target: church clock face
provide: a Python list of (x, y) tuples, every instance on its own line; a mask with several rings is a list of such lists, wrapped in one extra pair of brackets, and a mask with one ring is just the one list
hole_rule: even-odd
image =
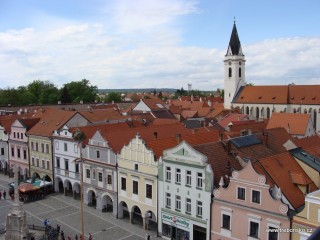
[(228, 63), (230, 66), (232, 64), (230, 60)]
[(242, 64), (240, 60), (239, 65), (241, 65)]

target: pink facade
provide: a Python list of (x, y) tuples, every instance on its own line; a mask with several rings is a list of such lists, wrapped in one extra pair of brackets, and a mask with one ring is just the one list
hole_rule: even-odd
[(28, 142), (28, 138), (26, 134), (27, 130), (27, 127), (23, 125), (24, 124), (18, 119), (13, 122), (13, 123), (11, 127), (11, 131), (9, 139), (9, 165), (11, 170), (12, 170), (14, 165), (18, 167), (19, 173), (24, 179), (29, 176), (29, 163)]
[(253, 168), (250, 162), (240, 171), (234, 171), (230, 178), (230, 182), (227, 188), (223, 188), (224, 182), (220, 180), (220, 187), (214, 191), (214, 199), (212, 204), (211, 239), (215, 240), (230, 239), (289, 239), (290, 235), (286, 232), (276, 233), (278, 232), (271, 233), (267, 231), (278, 231), (274, 229), (290, 229), (290, 220), (287, 214), (288, 206), (281, 201), (281, 190), (273, 191), (275, 197), (272, 196), (269, 190), (271, 185), (266, 184), (266, 180), (265, 176), (258, 174)]

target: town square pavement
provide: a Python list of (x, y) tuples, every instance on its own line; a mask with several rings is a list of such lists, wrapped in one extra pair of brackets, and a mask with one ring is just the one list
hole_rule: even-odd
[[(44, 226), (44, 220), (49, 218), (51, 226), (55, 227), (57, 224), (61, 225), (61, 230), (65, 232), (65, 237), (69, 236), (74, 240), (77, 233), (78, 237), (81, 233), (80, 201), (60, 194), (54, 193), (40, 200), (24, 204), (22, 204), (27, 214), (27, 225), (33, 225)], [(146, 231), (139, 225), (129, 223), (129, 220), (123, 219), (117, 219), (109, 212), (105, 213), (88, 206), (84, 205), (84, 211), (85, 239), (87, 239), (90, 232), (93, 236), (93, 240), (141, 240), (146, 239)], [(5, 229), (6, 219), (7, 214), (11, 206), (12, 202), (8, 197), (5, 201), (2, 197), (0, 201), (0, 240), (4, 239), (4, 235), (1, 230)], [(4, 190), (8, 191), (8, 183), (14, 179), (0, 173), (0, 189), (2, 193)], [(148, 231), (148, 233), (151, 237), (151, 239), (156, 239), (156, 231)], [(35, 232), (36, 236), (36, 240), (40, 238), (44, 234), (40, 232)]]

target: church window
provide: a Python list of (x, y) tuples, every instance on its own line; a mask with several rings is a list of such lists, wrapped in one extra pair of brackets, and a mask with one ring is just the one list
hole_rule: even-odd
[(256, 118), (259, 118), (259, 107), (256, 107)]
[(249, 107), (247, 105), (246, 110), (246, 114), (249, 115)]
[(229, 77), (232, 77), (232, 69), (233, 68), (229, 67)]
[(267, 111), (267, 118), (270, 118), (270, 108), (268, 106)]
[(239, 78), (241, 78), (241, 68), (239, 68)]

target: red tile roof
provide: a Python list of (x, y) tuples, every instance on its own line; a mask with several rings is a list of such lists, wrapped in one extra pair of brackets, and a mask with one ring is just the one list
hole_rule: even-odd
[(185, 127), (179, 123), (177, 124), (156, 125), (152, 125), (127, 129), (123, 130), (114, 131), (106, 133), (105, 135), (110, 145), (115, 152), (119, 152), (123, 147), (123, 146), (128, 144), (132, 138), (139, 134), (144, 141), (150, 140), (155, 138), (155, 133), (158, 139), (166, 138), (170, 137), (174, 137), (178, 134), (185, 134), (193, 132)]
[(154, 110), (165, 109), (164, 104), (164, 102), (158, 98), (153, 98), (151, 99), (142, 99), (143, 102), (152, 110)]
[(175, 124), (180, 122), (179, 121), (175, 119), (166, 119), (158, 118), (154, 120), (152, 124), (155, 125), (171, 124)]
[(303, 148), (303, 149), (314, 146), (320, 146), (320, 136), (314, 135), (316, 136), (307, 137), (298, 139), (294, 139), (293, 142), (299, 147)]
[(220, 124), (223, 128), (227, 128), (230, 123), (234, 121), (249, 120), (249, 116), (244, 114), (231, 113), (225, 116), (219, 121), (218, 120), (218, 124)]
[[(267, 172), (269, 180), (276, 184), (281, 190), (284, 195), (295, 209), (296, 209), (304, 205), (304, 194), (297, 185), (301, 181), (305, 183), (310, 183), (310, 191), (313, 191), (317, 189), (316, 185), (312, 181), (302, 168), (291, 155), (287, 152), (280, 154), (276, 155), (266, 158), (262, 159), (258, 162), (254, 163), (255, 167), (260, 164), (260, 166), (255, 170), (264, 175)], [(262, 168), (265, 171), (260, 172)]]
[(97, 123), (107, 121), (118, 120), (122, 119), (126, 119), (129, 117), (125, 116), (122, 116), (121, 113), (113, 108), (108, 108), (110, 109), (94, 109), (91, 111), (80, 111), (79, 113), (91, 122), (93, 123)]
[(235, 101), (237, 103), (253, 103), (284, 104), (301, 104), (320, 105), (320, 85), (286, 85), (284, 86), (245, 86), (239, 94), (239, 95)]
[(35, 135), (49, 137), (52, 135), (55, 130), (59, 129), (63, 126), (64, 126), (66, 122), (72, 118), (77, 112), (73, 111), (66, 111), (58, 109), (49, 109), (51, 110), (46, 110), (40, 113), (41, 117), (40, 121), (33, 126), (27, 133), (29, 135)]
[[(194, 146), (194, 149), (198, 151), (208, 157), (208, 163), (211, 164), (212, 169), (214, 174), (214, 185), (219, 188), (219, 182), (222, 176), (224, 177), (226, 176), (230, 176), (233, 170), (241, 170), (242, 168), (240, 164), (238, 162), (232, 155), (227, 152), (225, 147), (222, 142), (214, 142), (216, 143), (211, 143)], [(228, 183), (228, 178), (225, 178), (226, 184)]]
[(268, 123), (267, 128), (267, 129), (278, 128), (276, 127), (281, 127), (287, 130), (290, 134), (297, 135), (305, 135), (305, 134), (307, 130), (308, 124), (310, 120), (310, 115), (308, 114), (282, 113), (275, 113), (277, 112), (273, 113)]
[(185, 134), (181, 134), (180, 138), (176, 137), (178, 136), (173, 136), (168, 138), (156, 139), (150, 139), (146, 140), (146, 145), (147, 143), (148, 148), (152, 149), (157, 159), (161, 156), (162, 156), (164, 150), (167, 149), (172, 148), (177, 145), (182, 141), (186, 141), (190, 146), (197, 145), (211, 142), (215, 142), (218, 141), (219, 137), (219, 131), (209, 131), (202, 129), (201, 131)]

